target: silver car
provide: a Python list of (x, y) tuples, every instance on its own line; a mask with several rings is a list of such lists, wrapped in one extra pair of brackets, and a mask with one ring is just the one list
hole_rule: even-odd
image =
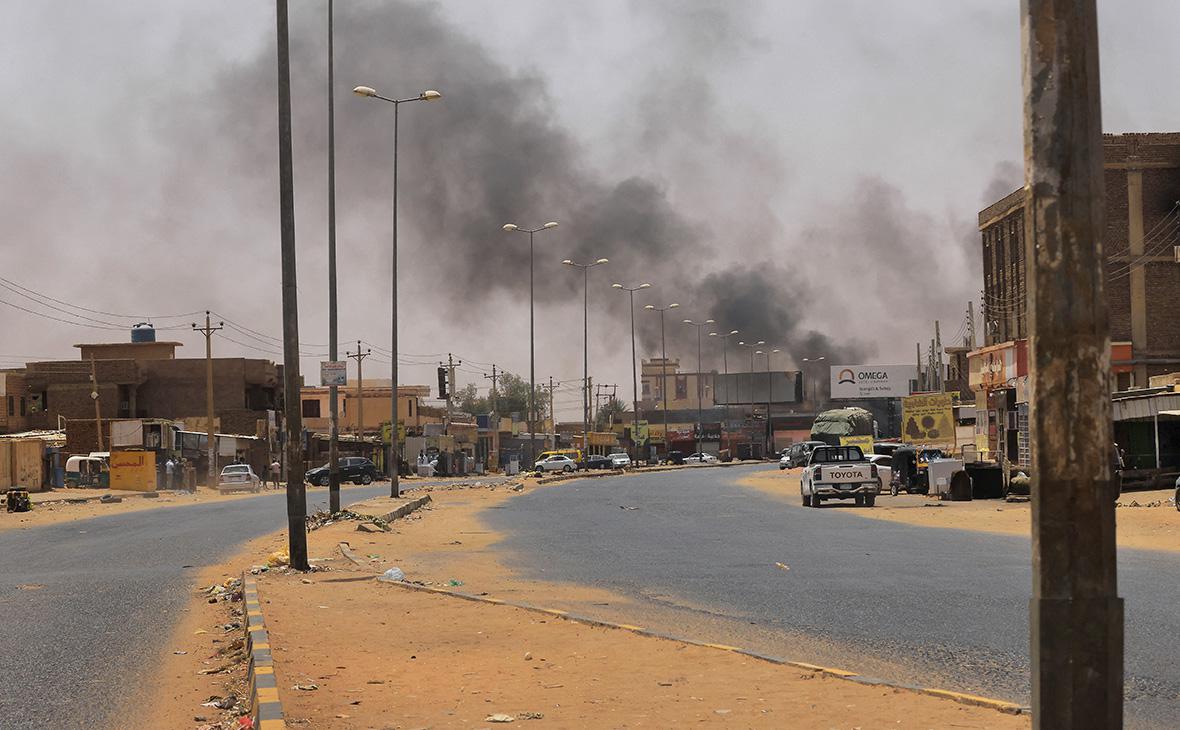
[(253, 471), (251, 466), (246, 464), (231, 464), (222, 468), (217, 488), (227, 490), (240, 489), (255, 492), (261, 491), (261, 480)]
[(610, 460), (612, 468), (621, 469), (625, 468), (631, 465), (631, 460), (628, 454), (620, 452), (616, 452), (608, 455), (607, 458)]
[(578, 467), (577, 462), (565, 455), (552, 455), (538, 462), (537, 461), (534, 467), (537, 472), (561, 472), (570, 473), (575, 471)]

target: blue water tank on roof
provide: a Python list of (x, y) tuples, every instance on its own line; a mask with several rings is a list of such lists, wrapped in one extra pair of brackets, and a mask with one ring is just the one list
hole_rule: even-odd
[(131, 333), (131, 342), (136, 343), (155, 342), (156, 339), (154, 327), (149, 323), (140, 323), (133, 326)]

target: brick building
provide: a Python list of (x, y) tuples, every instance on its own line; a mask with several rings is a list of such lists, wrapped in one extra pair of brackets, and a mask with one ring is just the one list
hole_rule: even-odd
[[(202, 422), (206, 413), (206, 362), (205, 358), (177, 359), (174, 351), (181, 343), (155, 342), (77, 345), (85, 360), (30, 362), (5, 379), (10, 384), (20, 383), (21, 393), (7, 392), (15, 399), (24, 398), (27, 412), (20, 428), (40, 429), (57, 428), (60, 417), (71, 420), (96, 418), (93, 393), (97, 393), (98, 413), (104, 419), (133, 418), (156, 418)], [(269, 412), (281, 408), (281, 369), (268, 359), (214, 358), (213, 362), (215, 415), (220, 433), (256, 434), (259, 421), (268, 420)]]
[[(1150, 377), (1180, 368), (1180, 319), (1175, 316), (1175, 302), (1180, 300), (1180, 270), (1174, 249), (1180, 240), (1180, 133), (1136, 133), (1104, 136), (1105, 229), (1103, 243), (1106, 266), (1106, 293), (1110, 316), (1117, 389), (1147, 386)], [(984, 267), (984, 293), (983, 310), (985, 346), (1026, 339), (1028, 332), (1027, 309), (1026, 189), (1021, 188), (981, 211), (978, 218)], [(1117, 347), (1118, 343), (1129, 343), (1129, 357), (1125, 347)]]

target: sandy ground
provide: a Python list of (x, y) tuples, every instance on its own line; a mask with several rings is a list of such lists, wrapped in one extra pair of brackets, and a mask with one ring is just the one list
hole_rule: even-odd
[[(951, 502), (923, 496), (902, 494), (894, 497), (884, 493), (873, 508), (854, 508), (851, 503), (834, 503), (823, 508), (845, 509), (859, 517), (898, 522), (925, 527), (950, 528), (1009, 535), (1031, 535), (1031, 513), (1028, 501), (978, 500), (967, 502)], [(1116, 513), (1118, 544), (1123, 547), (1140, 549), (1180, 551), (1180, 514), (1171, 501), (1175, 490), (1131, 491), (1122, 495)], [(799, 479), (800, 469), (761, 471), (744, 477), (739, 483), (800, 505)]]
[[(259, 575), (260, 594), (277, 666), (276, 673), (289, 726), (319, 728), (497, 728), (487, 717), (503, 713), (528, 726), (569, 728), (670, 727), (704, 723), (773, 728), (1026, 728), (1028, 719), (893, 689), (871, 688), (722, 651), (635, 635), (624, 631), (590, 627), (507, 606), (495, 606), (417, 592), (377, 582), (374, 576), (394, 565), (403, 569), (411, 580), (437, 585), (463, 584), (460, 590), (541, 605), (560, 594), (562, 608), (598, 615), (603, 605), (626, 614), (628, 600), (602, 590), (519, 578), (499, 562), (490, 547), (502, 537), (482, 525), (477, 514), (514, 496), (507, 487), (432, 490), (432, 505), (394, 524), (392, 533), (358, 532), (356, 521), (341, 522), (309, 533), (309, 555), (328, 570), (304, 575), (273, 571)], [(209, 713), (199, 703), (221, 691), (216, 679), (195, 675), (214, 647), (196, 628), (224, 621), (195, 599), (172, 642), (190, 654), (168, 656), (155, 689), (162, 710), (149, 727), (201, 727), (191, 718)], [(278, 534), (256, 541), (234, 561), (201, 575), (198, 584), (223, 579), (285, 547), (285, 535)], [(346, 540), (362, 565), (345, 560), (337, 544)], [(388, 510), (388, 500), (374, 500), (374, 513)]]

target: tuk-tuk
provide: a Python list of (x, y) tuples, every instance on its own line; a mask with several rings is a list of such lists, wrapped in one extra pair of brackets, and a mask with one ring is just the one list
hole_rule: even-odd
[(928, 493), (929, 486), (918, 466), (918, 451), (912, 446), (902, 446), (894, 451), (892, 457), (890, 489), (892, 495), (896, 496), (901, 491), (908, 493)]
[(72, 456), (67, 459), (65, 470), (65, 487), (70, 488), (87, 487), (85, 488), (109, 488), (110, 478), (108, 463), (102, 458), (90, 456)]

